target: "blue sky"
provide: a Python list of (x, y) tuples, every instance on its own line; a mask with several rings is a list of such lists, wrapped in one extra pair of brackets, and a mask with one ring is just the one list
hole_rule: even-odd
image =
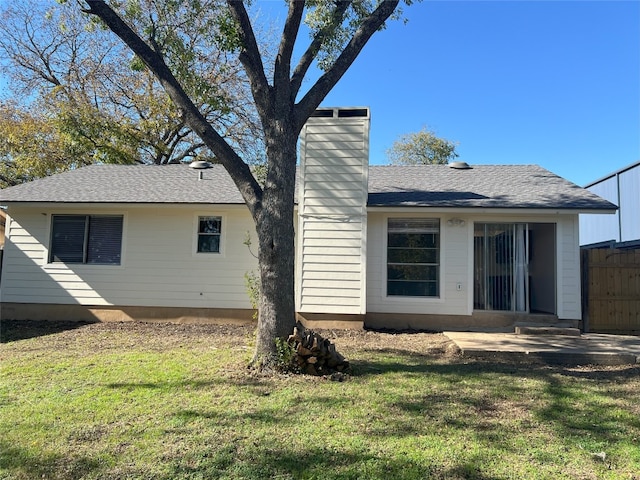
[(375, 35), (355, 63), (324, 102), (324, 106), (369, 106), (371, 110), (371, 164), (387, 163), (385, 152), (400, 135), (428, 127), (442, 137), (459, 143), (460, 159), (472, 164), (538, 164), (580, 185), (590, 183), (613, 171), (640, 160), (640, 1), (425, 1), (405, 9), (409, 24), (396, 23)]
[[(640, 160), (640, 0), (621, 1), (617, 0), (598, 1), (506, 0), (489, 1), (425, 0), (404, 9), (409, 23), (394, 22), (384, 31), (375, 34), (361, 55), (324, 102), (323, 106), (368, 106), (371, 110), (371, 164), (387, 163), (386, 151), (400, 135), (428, 127), (440, 136), (458, 143), (459, 158), (471, 164), (538, 164), (580, 185), (592, 182), (611, 172)], [(272, 13), (282, 8), (281, 1), (259, 0), (259, 4)]]

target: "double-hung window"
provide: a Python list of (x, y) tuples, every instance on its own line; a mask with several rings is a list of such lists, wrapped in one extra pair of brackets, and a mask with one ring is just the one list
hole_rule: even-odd
[(429, 297), (439, 297), (440, 235), (440, 219), (420, 218), (389, 218), (387, 228), (387, 296)]
[(198, 219), (198, 226), (197, 253), (220, 253), (220, 242), (222, 218), (218, 216), (200, 216)]
[(117, 265), (121, 263), (122, 234), (123, 226), (123, 216), (119, 215), (53, 215), (51, 225), (51, 238), (49, 256), (49, 263), (59, 262), (69, 264), (94, 264)]

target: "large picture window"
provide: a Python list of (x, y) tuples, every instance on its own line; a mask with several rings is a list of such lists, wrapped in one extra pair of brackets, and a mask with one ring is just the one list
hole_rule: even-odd
[(419, 218), (390, 218), (388, 222), (387, 235), (387, 296), (439, 297), (440, 223), (439, 219)]
[(49, 256), (49, 263), (59, 262), (70, 264), (94, 264), (117, 265), (121, 264), (121, 255), (123, 216), (105, 215), (52, 215), (51, 240)]
[(197, 253), (220, 253), (220, 245), (221, 227), (222, 219), (218, 216), (202, 216), (198, 218), (198, 230)]

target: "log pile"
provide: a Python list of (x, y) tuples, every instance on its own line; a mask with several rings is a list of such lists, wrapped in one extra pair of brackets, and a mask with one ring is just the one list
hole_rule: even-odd
[(336, 349), (335, 345), (329, 340), (310, 330), (303, 330), (296, 327), (293, 332), (288, 338), (288, 343), (294, 351), (293, 363), (303, 373), (314, 375), (329, 375), (337, 372), (341, 373), (349, 370), (349, 362)]

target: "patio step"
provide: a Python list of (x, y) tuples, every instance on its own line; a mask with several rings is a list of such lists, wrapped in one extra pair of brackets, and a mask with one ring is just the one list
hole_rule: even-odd
[(581, 335), (580, 329), (576, 328), (564, 327), (542, 326), (515, 326), (515, 335), (554, 335), (577, 336)]

